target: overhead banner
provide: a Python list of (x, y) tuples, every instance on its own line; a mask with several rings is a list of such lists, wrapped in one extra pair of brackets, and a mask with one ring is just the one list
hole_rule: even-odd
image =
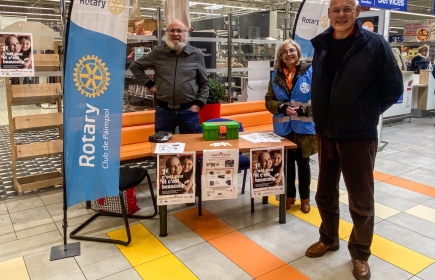
[(435, 42), (435, 21), (431, 20), (421, 20), (423, 21), (408, 22), (404, 24), (403, 42)]
[(312, 61), (314, 50), (310, 41), (312, 38), (326, 30), (329, 26), (328, 11), (329, 1), (326, 0), (322, 1), (310, 1), (304, 0), (301, 4), (296, 18), (293, 30), (293, 40), (297, 42), (300, 45), (303, 59), (310, 61)]
[(0, 32), (0, 41), (3, 41), (4, 43), (0, 50), (0, 77), (19, 77), (34, 76), (33, 49), (33, 42), (31, 33), (22, 33)]
[(380, 9), (392, 10), (407, 11), (407, 1), (409, 0), (360, 0), (360, 2), (359, 2), (361, 6), (372, 7)]
[(107, 0), (95, 1), (85, 0), (75, 1), (71, 0), (70, 11), (66, 37), (66, 44), (64, 80), (64, 148), (65, 174), (67, 197), (67, 207), (84, 201), (109, 196), (119, 195), (120, 140), (121, 136), (124, 78), (125, 56), (129, 7), (129, 0)]

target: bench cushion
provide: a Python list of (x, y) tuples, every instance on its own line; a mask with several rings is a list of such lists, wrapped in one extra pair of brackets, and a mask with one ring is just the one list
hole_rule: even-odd
[(148, 124), (154, 124), (155, 118), (155, 111), (153, 110), (149, 110), (147, 111), (140, 111), (136, 112), (124, 113), (122, 116), (122, 127), (126, 127), (137, 126)]
[(120, 158), (121, 162), (123, 161), (137, 159), (144, 158), (149, 156), (151, 152), (151, 143), (149, 142), (145, 142), (143, 143), (139, 143), (127, 145), (122, 145), (121, 147), (120, 154), (121, 154)]
[(264, 100), (260, 100), (258, 101), (242, 102), (238, 103), (234, 103), (222, 104), (221, 107), (221, 117), (223, 117), (228, 118), (225, 116), (231, 115), (248, 113), (255, 112), (268, 111), (265, 107), (265, 102)]
[(149, 136), (154, 134), (154, 124), (150, 124), (148, 125), (141, 125), (129, 127), (123, 127), (122, 129), (121, 146), (126, 145), (140, 143), (145, 142), (149, 142)]

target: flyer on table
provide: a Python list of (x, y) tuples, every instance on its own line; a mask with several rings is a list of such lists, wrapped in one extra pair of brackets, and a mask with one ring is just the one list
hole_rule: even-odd
[(272, 148), (251, 149), (250, 153), (251, 163), (251, 196), (256, 197), (283, 194), (285, 193), (284, 186), (284, 174), (283, 170), (284, 166), (284, 147), (270, 147)]
[(31, 33), (22, 33), (0, 32), (1, 41), (4, 41), (4, 45), (0, 49), (1, 54), (0, 71), (0, 77), (21, 77), (34, 76), (33, 49), (33, 42)]
[(157, 195), (157, 205), (167, 205), (187, 203), (195, 203), (195, 161), (196, 157), (195, 152), (185, 152), (187, 153), (173, 154), (159, 154), (157, 158), (158, 174), (157, 186), (158, 190)]
[(213, 200), (230, 199), (237, 198), (238, 180), (237, 180), (239, 153), (239, 149), (231, 149), (225, 150), (222, 149), (218, 150), (203, 150), (203, 160), (201, 181), (202, 183), (202, 201)]

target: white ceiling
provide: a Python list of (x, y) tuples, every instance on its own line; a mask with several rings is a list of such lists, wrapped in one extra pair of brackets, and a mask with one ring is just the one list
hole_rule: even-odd
[[(280, 10), (285, 11), (285, 6), (287, 1), (283, 0), (199, 0), (190, 2), (197, 3), (190, 6), (191, 20), (197, 20), (203, 18), (215, 17), (209, 14), (226, 15), (230, 13), (236, 13), (253, 12), (252, 8), (271, 10)], [(56, 0), (0, 0), (0, 15), (5, 16), (27, 16), (29, 20), (51, 22), (55, 21), (60, 22), (60, 1)], [(428, 16), (421, 16), (392, 12), (390, 26), (402, 28), (405, 22), (427, 19), (435, 19), (433, 12), (434, 4), (433, 0), (408, 0), (408, 13), (414, 13), (423, 14)], [(155, 16), (156, 12), (154, 9), (159, 6), (163, 7), (164, 0), (141, 0), (141, 14), (148, 17)], [(297, 11), (298, 2), (291, 4), (292, 10)], [(211, 4), (220, 5), (224, 5), (224, 7), (219, 9), (212, 8)], [(69, 0), (66, 1), (67, 8), (69, 4)], [(290, 2), (295, 1), (301, 0), (291, 0)]]

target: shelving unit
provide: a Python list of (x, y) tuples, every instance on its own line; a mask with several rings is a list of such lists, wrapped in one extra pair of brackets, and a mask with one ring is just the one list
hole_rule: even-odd
[[(13, 180), (14, 189), (21, 195), (24, 191), (35, 190), (50, 186), (62, 184), (63, 180), (62, 170), (39, 174), (21, 177), (17, 177), (17, 161), (59, 155), (63, 152), (63, 140), (59, 139), (54, 141), (41, 142), (26, 144), (20, 144), (16, 138), (16, 133), (32, 131), (38, 131), (57, 128), (61, 131), (62, 124), (61, 87), (61, 83), (55, 83), (12, 85), (6, 78), (6, 88), (11, 147)], [(14, 109), (18, 110), (21, 105), (41, 104), (42, 103), (57, 103), (57, 112), (53, 113), (22, 116), (14, 116)], [(52, 71), (59, 70), (59, 56), (55, 54), (51, 54), (43, 55), (34, 55), (35, 71)]]

